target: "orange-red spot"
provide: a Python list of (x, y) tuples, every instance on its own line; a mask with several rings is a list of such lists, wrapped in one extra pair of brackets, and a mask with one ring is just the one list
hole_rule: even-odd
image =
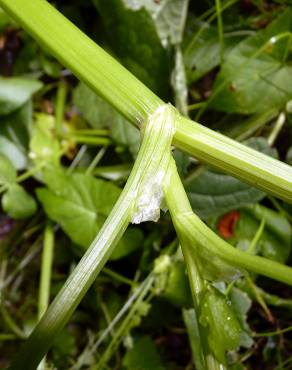
[(240, 213), (237, 211), (232, 211), (222, 216), (219, 220), (217, 227), (218, 230), (220, 235), (221, 236), (226, 239), (230, 238), (234, 235), (234, 231), (236, 224), (240, 217)]

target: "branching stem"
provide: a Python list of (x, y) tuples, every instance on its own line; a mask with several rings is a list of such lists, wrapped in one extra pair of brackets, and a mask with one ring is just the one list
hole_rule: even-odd
[[(7, 13), (21, 25), (44, 47), (98, 94), (105, 99), (124, 115), (129, 121), (138, 126), (162, 104), (161, 100), (128, 71), (76, 27), (67, 19), (45, 0), (26, 0), (25, 5), (22, 0), (0, 0), (0, 4)], [(183, 118), (178, 124), (173, 143), (180, 149), (196, 157), (203, 162), (216, 167), (246, 182), (288, 202), (292, 203), (292, 171), (291, 167), (221, 135), (199, 124)], [(277, 40), (292, 36), (289, 34), (282, 34), (277, 36)], [(261, 53), (265, 45), (256, 53)]]

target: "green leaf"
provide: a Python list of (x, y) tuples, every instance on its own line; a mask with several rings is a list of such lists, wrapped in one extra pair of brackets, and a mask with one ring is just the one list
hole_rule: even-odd
[[(218, 28), (209, 24), (209, 23), (199, 21), (198, 19), (194, 19), (192, 23), (192, 34), (194, 35), (187, 43), (184, 47), (184, 60), (186, 69), (188, 84), (195, 82), (220, 64), (220, 46), (218, 32)], [(240, 38), (237, 36), (229, 37), (224, 39), (224, 56), (226, 57), (232, 49), (238, 42)]]
[[(216, 79), (213, 89), (213, 96), (211, 96), (210, 104), (212, 107), (221, 111), (242, 113), (243, 114), (259, 113), (272, 108), (283, 108), (287, 102), (292, 98), (292, 68), (290, 64), (287, 60), (286, 54), (289, 50), (291, 35), (277, 42), (276, 41), (277, 36), (281, 34), (292, 30), (292, 10), (288, 9), (265, 29), (256, 33), (256, 35), (248, 37), (237, 45), (230, 53), (226, 59), (222, 69)], [(269, 42), (262, 52), (258, 51)]]
[(2, 154), (0, 154), (0, 185), (12, 183), (16, 182), (17, 173), (16, 170), (11, 162), (7, 157)]
[(37, 190), (37, 195), (45, 210), (49, 217), (60, 224), (63, 229), (74, 242), (81, 246), (87, 248), (95, 237), (98, 231), (104, 222), (112, 207), (117, 200), (120, 194), (120, 189), (114, 185), (105, 181), (96, 179), (89, 175), (76, 174), (62, 178), (66, 187), (62, 189), (55, 188), (49, 189), (43, 188)]
[(155, 345), (149, 336), (144, 336), (146, 337), (139, 338), (134, 344), (133, 348), (124, 355), (123, 364), (127, 370), (163, 370), (164, 368), (162, 364), (157, 350)]
[(241, 330), (240, 325), (232, 308), (230, 305), (231, 303), (226, 297), (215, 288), (209, 287), (209, 289), (202, 298), (201, 311), (199, 320), (202, 325), (208, 328), (208, 342), (210, 347), (213, 351), (218, 361), (224, 364), (226, 363), (226, 351), (235, 350), (239, 346), (240, 340), (240, 334)]
[[(200, 174), (190, 182), (186, 184), (185, 188), (188, 194), (190, 202), (195, 212), (203, 219), (223, 214), (231, 210), (236, 209), (247, 204), (251, 204), (260, 201), (266, 194), (230, 176), (209, 168), (204, 168)], [(262, 138), (253, 138), (246, 141), (246, 144), (257, 150), (269, 155), (275, 156), (276, 152), (270, 148), (266, 140)]]
[(7, 137), (1, 136), (0, 137), (0, 152), (4, 154), (6, 156), (12, 161), (14, 166), (19, 170), (24, 169), (26, 166), (27, 160), (26, 162), (26, 157), (22, 150), (14, 143), (10, 141)]
[(137, 129), (137, 128), (133, 126), (128, 124), (125, 119), (119, 119), (115, 121), (114, 120), (111, 129), (111, 137), (119, 144), (124, 145), (129, 148), (130, 151), (135, 158), (137, 154), (140, 146), (141, 137), (140, 139), (140, 133)]
[(44, 161), (47, 163), (51, 163), (57, 166), (62, 153), (59, 141), (54, 137), (55, 118), (49, 114), (39, 113), (35, 115), (36, 118), (32, 130), (31, 140), (29, 145), (30, 149), (30, 153), (29, 154), (30, 158), (36, 161)]
[(185, 69), (182, 53), (180, 47), (177, 47), (175, 54), (175, 65), (171, 75), (171, 83), (174, 91), (175, 99), (175, 104), (177, 108), (183, 115), (188, 116), (188, 109), (187, 105), (188, 101), (188, 93)]
[(165, 288), (161, 296), (166, 299), (170, 302), (175, 306), (182, 307), (187, 307), (191, 306), (192, 302), (191, 292), (184, 262), (182, 261), (176, 261), (172, 263), (169, 271)]
[(134, 127), (120, 114), (105, 101), (99, 97), (89, 88), (81, 82), (74, 91), (73, 100), (76, 107), (92, 127), (97, 128), (108, 128), (111, 132), (111, 137), (118, 143), (127, 146), (134, 156), (137, 154), (140, 143), (140, 132)]
[(31, 100), (30, 100), (18, 109), (10, 114), (1, 117), (0, 124), (0, 152), (7, 156), (13, 164), (16, 169), (20, 170), (25, 168), (27, 164), (27, 152), (29, 140), (29, 135), (31, 127), (32, 121), (32, 108)]
[[(169, 44), (177, 45), (181, 43), (186, 20), (187, 12), (188, 8), (189, 0), (169, 0), (153, 1), (145, 0), (139, 2), (141, 7), (145, 7), (151, 15), (155, 23), (158, 34), (163, 45), (166, 46)], [(134, 0), (123, 0), (127, 3), (134, 3)]]
[(253, 340), (251, 336), (251, 331), (247, 322), (247, 314), (250, 309), (252, 305), (252, 302), (247, 293), (233, 286), (229, 294), (229, 298), (232, 304), (233, 310), (241, 326), (242, 330), (240, 334), (240, 346), (247, 348), (251, 347), (253, 343)]
[(73, 102), (79, 111), (90, 125), (94, 128), (106, 128), (110, 127), (112, 122), (113, 118), (118, 119), (123, 119), (121, 115), (109, 104), (105, 100), (101, 98), (96, 94), (88, 87), (84, 83), (80, 83), (74, 90), (73, 95)]
[(54, 359), (55, 365), (56, 363), (58, 367), (64, 368), (69, 367), (69, 363), (70, 355), (72, 356), (76, 350), (77, 349), (76, 340), (74, 336), (70, 332), (68, 329), (63, 329), (56, 337), (52, 345), (52, 355)]
[(143, 234), (140, 229), (133, 227), (129, 227), (126, 231), (123, 238), (121, 240), (113, 252), (110, 258), (110, 260), (117, 260), (125, 257), (139, 248), (141, 248), (143, 244)]
[(140, 4), (135, 1), (129, 0), (113, 0), (110, 2), (107, 0), (93, 0), (101, 15), (110, 45), (112, 49), (120, 59), (123, 65), (141, 80), (153, 91), (157, 93), (163, 98), (167, 98), (169, 94), (169, 84), (170, 64), (168, 54), (162, 45), (156, 29), (156, 27), (151, 15), (145, 8), (141, 8)]
[(291, 249), (292, 233), (292, 229), (290, 224), (284, 216), (268, 208), (258, 205), (245, 207), (240, 212), (240, 217), (236, 225), (234, 233), (234, 238), (230, 241), (234, 244), (249, 245), (256, 233), (263, 218), (265, 220), (265, 224), (263, 232), (257, 244), (256, 250), (262, 255), (267, 258), (284, 263), (289, 256)]
[(38, 91), (42, 87), (42, 83), (38, 81), (32, 79), (16, 77), (12, 77), (8, 78), (0, 77), (0, 115), (6, 115), (18, 109), (30, 99), (34, 93)]
[(20, 185), (16, 184), (12, 184), (5, 193), (2, 198), (2, 207), (5, 212), (11, 217), (15, 219), (23, 219), (29, 217), (35, 213), (37, 209), (37, 205), (33, 197), (26, 192)]
[[(37, 196), (49, 217), (54, 221), (60, 224), (65, 233), (78, 245), (86, 248), (90, 245), (106, 219), (118, 198), (121, 192), (120, 188), (109, 182), (95, 178), (90, 175), (80, 174), (67, 175), (59, 169), (55, 171), (52, 166), (51, 173), (48, 168), (44, 176), (49, 188), (43, 188), (37, 189)], [(127, 230), (122, 240), (118, 245), (113, 255), (113, 259), (117, 259), (125, 256), (142, 245), (142, 232), (138, 229), (135, 228)]]

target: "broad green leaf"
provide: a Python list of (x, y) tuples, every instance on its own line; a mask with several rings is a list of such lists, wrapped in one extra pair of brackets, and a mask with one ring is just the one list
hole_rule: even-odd
[[(188, 84), (195, 82), (220, 64), (220, 46), (217, 26), (213, 26), (208, 23), (199, 21), (200, 20), (194, 19), (192, 26), (192, 31), (194, 35), (187, 43), (184, 47), (184, 61), (186, 69)], [(242, 37), (235, 36), (231, 37), (225, 38), (224, 51), (224, 56), (226, 57), (234, 46), (235, 46)]]
[(15, 219), (23, 219), (29, 217), (35, 213), (37, 209), (37, 205), (33, 197), (26, 192), (20, 185), (16, 184), (12, 184), (5, 193), (2, 198), (2, 207), (4, 211), (11, 217)]
[(177, 45), (181, 43), (186, 19), (189, 0), (159, 0), (161, 1), (145, 0), (140, 1), (134, 0), (124, 0), (125, 4), (126, 4), (132, 8), (141, 9), (143, 6), (150, 13), (156, 26), (157, 31), (161, 41), (164, 46), (166, 46), (169, 44)]
[(130, 370), (163, 370), (164, 368), (161, 362), (161, 360), (156, 347), (154, 343), (150, 337), (146, 336), (138, 339), (134, 344), (133, 348), (128, 351), (124, 357), (123, 362), (125, 369)]
[(292, 233), (292, 229), (289, 222), (287, 220), (283, 215), (263, 206), (257, 205), (247, 206), (240, 210), (240, 217), (236, 225), (234, 232), (234, 237), (230, 242), (248, 245), (254, 237), (263, 218), (265, 220), (265, 224), (263, 232), (257, 244), (257, 249), (260, 254), (267, 258), (275, 260), (284, 263), (289, 256), (291, 249)]
[[(230, 53), (226, 59), (222, 69), (216, 79), (211, 97), (210, 104), (212, 107), (221, 111), (242, 113), (243, 114), (259, 113), (272, 108), (283, 108), (287, 102), (292, 99), (292, 67), (287, 59), (291, 36), (276, 41), (278, 36), (284, 33), (292, 30), (292, 9), (287, 9), (273, 22), (266, 29), (257, 32), (254, 36), (250, 36), (238, 44)], [(265, 48), (260, 52), (263, 47)]]
[(37, 113), (35, 121), (32, 130), (31, 140), (29, 145), (30, 147), (30, 152), (29, 154), (30, 158), (36, 161), (45, 161), (46, 163), (50, 163), (58, 165), (61, 154), (62, 154), (61, 149), (59, 142), (55, 137), (54, 134), (55, 118), (50, 115), (42, 113)]
[(164, 98), (168, 98), (169, 92), (170, 59), (167, 52), (162, 45), (156, 29), (156, 27), (151, 15), (145, 8), (140, 8), (140, 2), (124, 0), (113, 0), (110, 2), (107, 0), (92, 0), (99, 11), (102, 18), (103, 22), (111, 48), (116, 54), (124, 66), (128, 69), (148, 86), (152, 90)]
[(0, 153), (0, 185), (12, 183), (16, 182), (17, 173), (16, 170), (10, 160), (4, 155)]
[(94, 128), (107, 128), (111, 126), (113, 119), (123, 119), (123, 117), (110, 105), (103, 99), (97, 95), (88, 87), (84, 83), (80, 83), (74, 90), (73, 95), (73, 102), (79, 111), (90, 125)]
[[(204, 219), (222, 214), (234, 209), (237, 209), (242, 206), (260, 201), (266, 194), (230, 176), (209, 168), (204, 168), (200, 174), (185, 186), (187, 192), (192, 206), (194, 210), (200, 217)], [(276, 152), (270, 148), (266, 140), (262, 138), (252, 138), (245, 142), (247, 144), (257, 150), (269, 155), (275, 156)]]
[(166, 299), (170, 302), (175, 306), (182, 307), (188, 307), (192, 305), (192, 300), (190, 288), (186, 271), (185, 264), (181, 261), (176, 261), (172, 263), (170, 268), (168, 272), (167, 280), (165, 288), (161, 296)]
[(10, 114), (0, 117), (0, 152), (7, 156), (13, 164), (16, 169), (20, 170), (25, 168), (27, 164), (27, 154), (29, 139), (30, 132), (32, 121), (32, 105), (30, 100), (18, 109)]
[(56, 337), (52, 345), (52, 355), (54, 359), (54, 363), (63, 368), (69, 367), (69, 363), (70, 355), (73, 355), (77, 348), (76, 341), (76, 337), (72, 335), (68, 329), (66, 328), (61, 331)]
[(225, 364), (226, 362), (226, 351), (235, 350), (239, 345), (241, 328), (236, 316), (232, 308), (231, 303), (226, 297), (215, 288), (209, 287), (209, 289), (202, 298), (201, 311), (199, 320), (202, 325), (208, 328), (208, 337), (207, 337), (209, 345), (219, 362)]
[(44, 53), (41, 53), (40, 56), (41, 66), (44, 72), (49, 76), (53, 78), (60, 78), (61, 72), (61, 65)]
[(110, 258), (110, 260), (117, 260), (125, 257), (139, 248), (141, 248), (143, 244), (143, 235), (141, 231), (137, 228), (133, 227), (129, 227), (125, 233), (124, 236), (118, 244), (116, 248), (114, 250)]
[(123, 119), (119, 119), (114, 122), (113, 123), (110, 129), (111, 131), (111, 137), (119, 144), (124, 145), (129, 148), (130, 151), (135, 158), (137, 154), (140, 146), (140, 132), (133, 126), (127, 123), (126, 120), (121, 117)]
[(97, 128), (108, 128), (111, 132), (111, 136), (117, 143), (128, 146), (133, 155), (137, 154), (140, 143), (140, 132), (134, 127), (120, 114), (105, 101), (99, 97), (89, 88), (81, 82), (74, 91), (73, 100), (76, 107), (92, 127)]
[(38, 91), (42, 87), (42, 83), (38, 81), (32, 79), (17, 77), (12, 77), (8, 78), (0, 77), (0, 115), (6, 115), (18, 109), (30, 99), (34, 93)]
[(251, 331), (247, 322), (247, 314), (251, 307), (252, 302), (248, 295), (245, 292), (233, 286), (228, 296), (232, 304), (233, 310), (241, 326), (242, 330), (240, 334), (240, 346), (247, 348), (251, 347), (253, 343), (253, 340), (251, 336)]
[(25, 168), (27, 162), (26, 157), (22, 150), (14, 143), (10, 141), (7, 137), (1, 136), (0, 137), (0, 152), (2, 153), (10, 159), (13, 163), (16, 169), (20, 170)]
[[(53, 171), (51, 174), (45, 173), (44, 179), (48, 181), (49, 188), (38, 188), (37, 195), (45, 210), (49, 217), (60, 225), (64, 231), (75, 243), (84, 248), (87, 248), (93, 240), (106, 219), (118, 198), (121, 192), (120, 188), (109, 182), (102, 180), (96, 179), (90, 175), (78, 174), (67, 175), (56, 170), (56, 178), (54, 182)], [(121, 258), (141, 246), (142, 238), (142, 234), (140, 230), (131, 227), (125, 234), (113, 255), (113, 259)]]

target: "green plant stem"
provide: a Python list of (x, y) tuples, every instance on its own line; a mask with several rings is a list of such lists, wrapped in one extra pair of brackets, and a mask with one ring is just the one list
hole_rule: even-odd
[(100, 146), (107, 145), (111, 144), (112, 142), (109, 138), (105, 137), (86, 136), (76, 135), (70, 135), (69, 138), (73, 140), (75, 142), (79, 144), (83, 144)]
[(144, 136), (138, 156), (130, 176), (118, 200), (97, 236), (44, 315), (10, 366), (10, 370), (22, 370), (25, 363), (26, 370), (34, 370), (49, 349), (56, 335), (66, 324), (79, 303), (105, 264), (117, 243), (121, 238), (132, 218), (133, 214), (136, 210), (136, 202), (141, 190), (139, 186), (149, 176), (155, 176), (155, 173), (162, 170), (165, 157), (169, 157), (171, 141), (173, 133), (173, 128), (169, 121), (173, 116), (174, 109), (169, 106), (163, 106), (164, 114), (161, 115), (161, 108), (154, 117), (150, 116), (145, 129)]
[(265, 227), (265, 218), (262, 218), (259, 228), (258, 227), (257, 231), (249, 245), (246, 251), (246, 253), (253, 254), (255, 253), (255, 249), (261, 237)]
[(166, 200), (176, 229), (181, 233), (188, 236), (190, 244), (196, 245), (219, 257), (230, 265), (245, 269), (254, 272), (290, 285), (292, 285), (292, 268), (271, 260), (258, 256), (251, 255), (233, 247), (223, 240), (215, 233), (208, 228), (203, 221), (193, 213), (192, 209), (176, 169), (173, 159), (169, 167), (170, 175), (169, 181), (165, 189)]
[(196, 339), (196, 348), (193, 348), (194, 355), (194, 359), (197, 370), (224, 370), (223, 365), (216, 360), (209, 347), (207, 339), (207, 334), (208, 329), (202, 326), (199, 321), (198, 318), (202, 301), (202, 297), (206, 288), (205, 283), (203, 279), (200, 275), (199, 269), (197, 267), (196, 259), (193, 252), (191, 247), (186, 239), (183, 234), (179, 234), (179, 238), (181, 242), (181, 246), (186, 264), (187, 268), (189, 281), (193, 299), (194, 307), (196, 318), (194, 325), (197, 325), (192, 329), (197, 332)]
[(285, 123), (286, 119), (285, 113), (283, 112), (281, 112), (278, 117), (274, 126), (267, 140), (270, 146), (274, 146), (273, 145), (279, 134)]
[[(41, 170), (41, 168), (45, 166), (45, 163), (42, 162), (37, 165), (26, 171), (17, 177), (16, 182), (19, 183), (20, 183), (26, 180), (37, 173)], [(0, 194), (8, 189), (9, 186), (10, 185), (6, 184), (0, 187)]]
[(49, 222), (45, 229), (44, 236), (44, 240), (42, 257), (41, 262), (41, 271), (39, 292), (38, 309), (38, 320), (40, 320), (43, 315), (46, 311), (48, 307), (49, 303), (50, 292), (51, 276), (53, 259), (54, 245), (54, 232), (53, 227)]
[(267, 337), (279, 335), (284, 334), (284, 333), (292, 331), (292, 326), (289, 326), (289, 327), (282, 329), (277, 330), (272, 332), (259, 333), (255, 333), (254, 332), (253, 337)]
[(106, 364), (110, 359), (117, 347), (121, 341), (124, 334), (128, 331), (131, 326), (133, 319), (137, 313), (141, 305), (150, 291), (154, 281), (154, 276), (149, 276), (146, 283), (140, 293), (136, 300), (133, 304), (129, 312), (117, 330), (110, 343), (104, 352), (102, 356), (98, 362), (96, 366), (93, 367), (93, 370), (103, 369)]
[(8, 327), (18, 338), (25, 339), (26, 337), (25, 333), (20, 329), (4, 306), (4, 303), (2, 303), (0, 309), (2, 317), (4, 322)]
[(100, 161), (104, 155), (106, 151), (106, 147), (102, 147), (98, 152), (92, 161), (87, 168), (88, 169), (84, 172), (87, 174), (91, 174), (94, 169)]
[(108, 129), (81, 129), (71, 130), (70, 128), (69, 134), (78, 135), (87, 135), (94, 136), (92, 135), (101, 136), (109, 136), (110, 132)]
[[(198, 318), (202, 302), (202, 298), (206, 289), (206, 284), (197, 265), (196, 255), (195, 251), (190, 243), (188, 235), (182, 227), (181, 229), (181, 224), (176, 222), (181, 213), (188, 212), (189, 204), (181, 196), (180, 190), (186, 195), (181, 181), (177, 172), (174, 160), (172, 160), (169, 169), (170, 183), (166, 183), (165, 188), (166, 201), (170, 211), (180, 242), (185, 261), (186, 263), (194, 307), (194, 311), (195, 319), (193, 323), (193, 329), (196, 333), (196, 344), (193, 349), (195, 365), (198, 370), (223, 370), (225, 369), (224, 365), (219, 363), (210, 349), (207, 338), (208, 334), (208, 329), (200, 324), (200, 322)], [(171, 192), (175, 193), (178, 189), (178, 199), (176, 205), (174, 208), (170, 195)], [(173, 175), (179, 183), (176, 188), (170, 189), (172, 187)]]
[[(146, 87), (129, 72), (85, 35), (45, 0), (26, 0), (25, 5), (22, 0), (0, 0), (0, 4), (7, 13), (24, 27), (38, 42), (49, 50), (54, 55), (78, 77), (86, 83), (98, 94), (104, 98), (118, 110), (130, 121), (137, 126), (161, 104), (161, 100)], [(246, 182), (288, 202), (292, 203), (292, 171), (291, 167), (255, 151), (187, 119), (182, 119), (178, 124), (174, 139), (174, 145), (206, 163), (214, 166)], [(288, 36), (282, 33), (277, 40)], [(263, 51), (266, 44), (258, 53)]]
[(173, 144), (182, 150), (197, 158), (204, 163), (209, 164), (248, 183), (290, 203), (292, 202), (292, 167), (285, 164), (254, 150), (188, 119), (182, 118), (182, 125), (180, 125), (175, 134)]
[(273, 322), (274, 320), (273, 316), (266, 303), (260, 291), (260, 290), (257, 289), (257, 287), (249, 276), (245, 276), (246, 282), (253, 294), (258, 303), (262, 308), (266, 315), (266, 316), (270, 322)]
[(217, 21), (218, 29), (219, 40), (220, 48), (220, 63), (222, 66), (224, 59), (224, 35), (222, 18), (222, 14), (221, 1), (219, 0), (215, 0), (216, 10)]
[(19, 339), (14, 335), (9, 333), (5, 334), (7, 333), (1, 333), (0, 336), (0, 341), (6, 341)]
[(103, 269), (103, 273), (109, 276), (118, 282), (131, 286), (133, 288), (135, 288), (137, 285), (137, 283), (116, 272), (108, 268), (104, 267)]
[(65, 104), (66, 103), (67, 87), (66, 83), (63, 81), (61, 81), (58, 86), (56, 98), (55, 115), (56, 133), (58, 137), (61, 137), (62, 133), (62, 124), (64, 116)]

